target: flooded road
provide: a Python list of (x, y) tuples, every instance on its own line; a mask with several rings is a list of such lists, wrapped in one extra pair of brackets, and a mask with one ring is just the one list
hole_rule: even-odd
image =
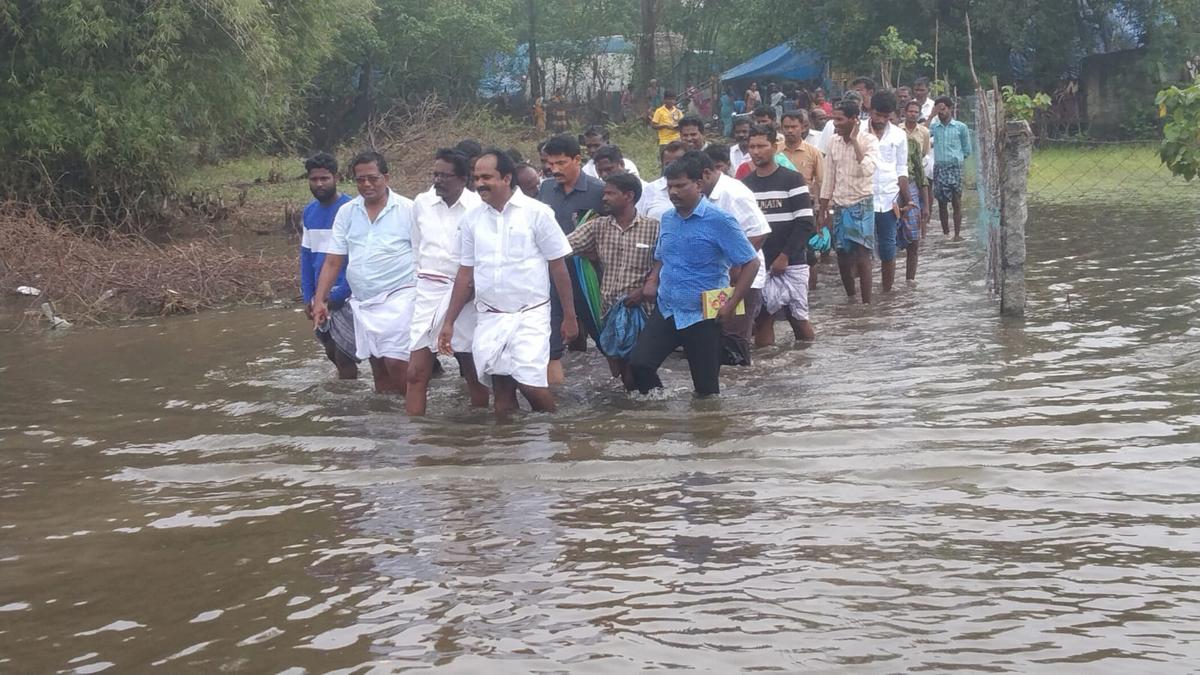
[[(975, 670), (1023, 672), (1188, 672), (1200, 658), (1200, 222), (1171, 213), (1052, 213), (1033, 213), (1028, 319), (1002, 322), (984, 292), (977, 255), (934, 234), (917, 287), (904, 287), (867, 309), (845, 303), (828, 266), (813, 304), (819, 342), (809, 350), (767, 349), (750, 370), (727, 371), (720, 401), (692, 402), (683, 364), (669, 360), (664, 378), (674, 393), (665, 401), (633, 402), (614, 388), (595, 353), (571, 360), (561, 413), (502, 424), (466, 409), (453, 377), (436, 381), (428, 420), (408, 421), (401, 401), (372, 395), (367, 382), (335, 382), (297, 311), (241, 310), (98, 331), (6, 336), (0, 346), (0, 672), (387, 672), (428, 669), (462, 673), (697, 671), (868, 672)], [(1134, 248), (1129, 221), (1146, 241)]]

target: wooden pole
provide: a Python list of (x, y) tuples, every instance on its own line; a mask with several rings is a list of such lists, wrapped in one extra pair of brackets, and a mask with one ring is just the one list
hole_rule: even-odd
[(939, 49), (940, 27), (940, 8), (937, 8), (935, 16), (935, 38), (933, 83), (938, 83), (938, 65)]
[(1017, 317), (1023, 316), (1026, 302), (1025, 271), (1026, 250), (1025, 235), (1027, 216), (1027, 185), (1032, 152), (1033, 134), (1027, 122), (1019, 120), (1008, 122), (1003, 135), (1004, 153), (1001, 158), (1002, 188), (1002, 204), (1000, 230), (1001, 297), (1000, 312), (1002, 316)]

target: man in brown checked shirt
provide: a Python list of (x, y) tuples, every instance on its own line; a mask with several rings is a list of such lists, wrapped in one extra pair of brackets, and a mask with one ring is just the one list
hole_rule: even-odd
[[(653, 251), (659, 235), (659, 220), (637, 214), (636, 205), (641, 196), (642, 186), (640, 179), (627, 173), (614, 173), (606, 179), (602, 193), (603, 215), (586, 221), (567, 236), (575, 254), (594, 260), (601, 265), (600, 286), (602, 298), (602, 323), (607, 320), (610, 309), (621, 300), (628, 307), (642, 306), (643, 312), (650, 313), (650, 303), (643, 296), (642, 287), (653, 264)], [(632, 371), (628, 360), (609, 356), (608, 360), (613, 377), (620, 377), (627, 390), (633, 390)]]

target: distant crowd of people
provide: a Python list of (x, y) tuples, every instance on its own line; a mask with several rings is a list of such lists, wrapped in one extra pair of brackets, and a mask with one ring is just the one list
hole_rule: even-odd
[(354, 199), (338, 191), (338, 165), (332, 156), (321, 152), (304, 163), (314, 199), (305, 209), (300, 271), (306, 312), (340, 377), (356, 377), (359, 362), (369, 360), (377, 391), (404, 393), (409, 414), (425, 414), (429, 382), (440, 367), (437, 354), (455, 357), (471, 404), (506, 414), (518, 408), (518, 391), (536, 411), (556, 409), (551, 386), (565, 380), (561, 361), (568, 350), (586, 350), (588, 336), (608, 359), (611, 376), (643, 395), (663, 386), (657, 370), (674, 350), (683, 347), (697, 396), (718, 394), (721, 367), (750, 365), (754, 349), (775, 343), (775, 322), (785, 319), (798, 343), (816, 339), (808, 301), (819, 260), (834, 255), (847, 297), (870, 303), (876, 258), (885, 294), (894, 286), (897, 252), (905, 251), (905, 276), (913, 281), (933, 200), (938, 202), (943, 234), (961, 237), (962, 164), (971, 152), (970, 135), (947, 96), (930, 100), (928, 81), (886, 92), (863, 76), (838, 100), (826, 101), (821, 90), (782, 110), (777, 86), (770, 85), (765, 103), (753, 82), (740, 100), (749, 114), (732, 114), (721, 130), (730, 143), (712, 139), (704, 117), (685, 115), (673, 93), (665, 90), (648, 120), (658, 139), (659, 175), (649, 182), (600, 125), (587, 128), (582, 135), (555, 134), (538, 146), (540, 166), (469, 139), (435, 153), (429, 188), (411, 200), (390, 189), (387, 159), (372, 151), (355, 156), (348, 167), (359, 194)]

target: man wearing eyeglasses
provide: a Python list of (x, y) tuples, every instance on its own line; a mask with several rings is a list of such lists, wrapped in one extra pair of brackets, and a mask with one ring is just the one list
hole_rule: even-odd
[(325, 261), (320, 273), (313, 309), (314, 324), (319, 327), (329, 318), (327, 298), (343, 266), (353, 292), (350, 302), (354, 315), (357, 356), (361, 359), (370, 358), (376, 392), (405, 394), (410, 345), (410, 328), (415, 290), (412, 233), (413, 202), (390, 189), (387, 162), (378, 152), (362, 152), (351, 161), (350, 168), (360, 195), (341, 207), (335, 218)]

